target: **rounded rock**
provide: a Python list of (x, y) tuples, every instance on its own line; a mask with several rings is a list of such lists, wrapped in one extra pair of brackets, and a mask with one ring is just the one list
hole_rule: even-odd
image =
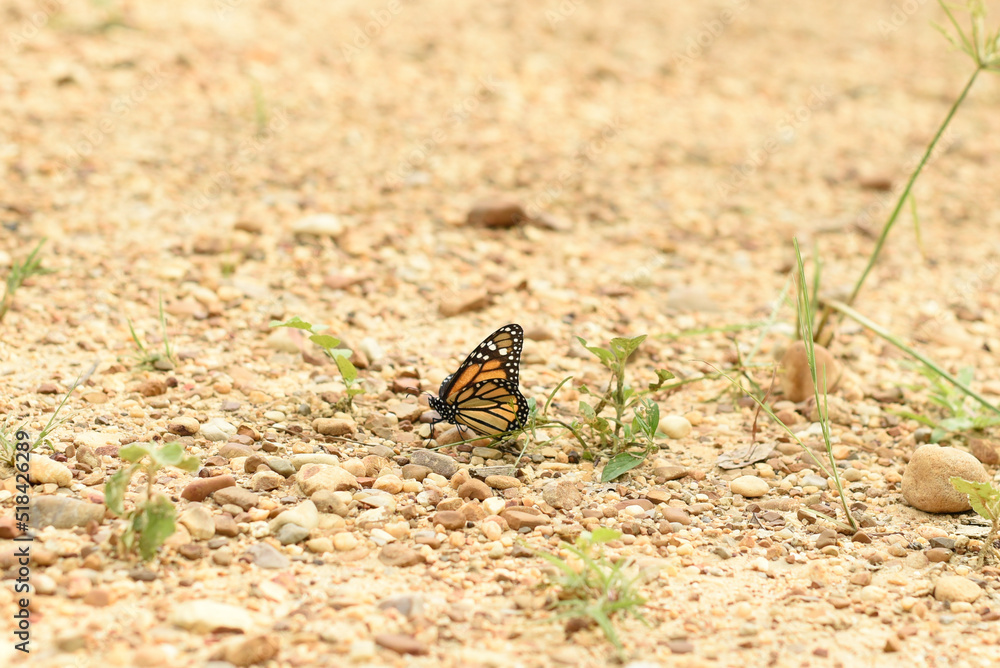
[(755, 498), (763, 496), (768, 492), (769, 487), (766, 481), (756, 476), (748, 475), (743, 475), (735, 479), (730, 482), (730, 489), (733, 494), (738, 494), (748, 498)]
[(948, 480), (955, 476), (974, 482), (987, 482), (990, 478), (981, 462), (967, 452), (954, 448), (928, 444), (916, 449), (911, 456), (903, 475), (901, 489), (903, 497), (910, 505), (925, 512), (942, 513), (954, 513), (967, 511), (971, 509), (967, 496), (956, 491)]
[(671, 439), (678, 439), (683, 438), (690, 434), (692, 426), (688, 419), (682, 416), (676, 415), (668, 415), (661, 418), (659, 422), (659, 429)]
[(974, 582), (965, 577), (959, 576), (947, 575), (939, 578), (935, 584), (934, 593), (935, 599), (939, 601), (972, 603), (978, 599), (982, 593), (982, 589)]

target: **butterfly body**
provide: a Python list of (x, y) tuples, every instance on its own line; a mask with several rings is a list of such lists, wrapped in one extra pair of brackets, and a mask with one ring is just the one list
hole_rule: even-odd
[(430, 399), (430, 406), (440, 414), (441, 420), (467, 427), (481, 436), (495, 436), (524, 426), (528, 412), (528, 403), (518, 389), (520, 355), (523, 345), (523, 329), (515, 323), (500, 328), (476, 347), (454, 373), (445, 378), (437, 396)]

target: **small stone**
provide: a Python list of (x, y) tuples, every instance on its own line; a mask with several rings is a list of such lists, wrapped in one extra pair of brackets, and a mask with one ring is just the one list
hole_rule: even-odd
[(201, 436), (210, 441), (216, 442), (225, 441), (229, 439), (237, 433), (237, 428), (233, 425), (224, 419), (216, 417), (209, 420), (202, 426), (200, 430)]
[(345, 501), (340, 498), (337, 493), (331, 490), (322, 489), (317, 491), (312, 495), (311, 499), (320, 513), (331, 513), (345, 518), (349, 512), (349, 507)]
[(831, 545), (836, 546), (838, 541), (837, 532), (831, 529), (824, 529), (817, 538), (815, 545), (816, 549), (821, 549)]
[(654, 469), (654, 476), (663, 478), (667, 481), (676, 480), (682, 478), (688, 474), (688, 469), (680, 466), (663, 466)]
[(12, 539), (24, 533), (18, 528), (16, 520), (13, 516), (4, 516), (0, 518), (0, 539)]
[(218, 535), (228, 537), (235, 537), (239, 535), (240, 531), (239, 527), (232, 516), (226, 514), (214, 516), (215, 532)]
[(184, 602), (176, 605), (170, 616), (170, 622), (176, 627), (196, 633), (204, 634), (222, 631), (230, 631), (248, 632), (254, 625), (253, 619), (247, 611), (238, 607), (205, 599), (198, 599)]
[(339, 552), (348, 552), (354, 549), (358, 546), (359, 542), (353, 533), (346, 531), (335, 533), (332, 539), (332, 543), (335, 550)]
[(1000, 449), (997, 445), (990, 441), (985, 439), (970, 439), (969, 442), (970, 453), (985, 465), (993, 466), (1000, 463)]
[(901, 488), (902, 494), (906, 501), (916, 508), (925, 512), (944, 513), (965, 512), (971, 508), (967, 496), (956, 491), (949, 482), (950, 477), (955, 476), (975, 482), (987, 482), (990, 478), (980, 461), (968, 453), (954, 448), (928, 444), (917, 448), (913, 453), (904, 471)]
[(669, 523), (678, 523), (684, 525), (690, 525), (692, 520), (688, 511), (682, 508), (670, 507), (661, 507), (660, 512), (663, 518)]
[(215, 535), (215, 523), (212, 513), (204, 506), (199, 503), (191, 505), (182, 512), (178, 518), (178, 522), (187, 528), (192, 538), (196, 540), (207, 540), (211, 538)]
[(426, 476), (432, 472), (430, 468), (425, 466), (410, 463), (402, 467), (402, 475), (403, 479), (410, 479), (422, 482)]
[(466, 519), (462, 513), (456, 510), (442, 510), (434, 514), (431, 521), (433, 526), (441, 525), (448, 530), (459, 530), (465, 527), (466, 523)]
[(493, 496), (493, 492), (487, 484), (477, 479), (470, 479), (459, 486), (457, 492), (460, 497), (464, 499), (474, 499), (482, 501)]
[(260, 635), (247, 638), (226, 647), (222, 658), (228, 663), (238, 667), (248, 667), (262, 664), (276, 657), (280, 648), (280, 641), (278, 637), (271, 635)]
[(167, 432), (181, 436), (192, 436), (198, 433), (201, 428), (201, 424), (194, 417), (179, 417), (167, 423)]
[(352, 420), (337, 418), (317, 418), (313, 423), (313, 428), (317, 433), (330, 436), (345, 436), (353, 433), (356, 428), (356, 424)]
[(474, 204), (467, 214), (466, 224), (471, 226), (493, 228), (506, 228), (513, 227), (525, 223), (529, 218), (521, 204), (513, 200), (502, 198), (481, 200)]
[[(290, 458), (290, 462), (296, 471), (300, 470), (305, 464), (319, 464), (345, 467), (344, 466), (337, 455), (322, 453), (302, 453), (298, 454), (293, 454)], [(355, 475), (364, 475), (362, 473)]]
[(69, 487), (72, 483), (73, 476), (71, 470), (63, 464), (50, 458), (39, 454), (31, 453), (29, 461), (29, 480), (37, 484), (55, 484), (59, 487)]
[(143, 380), (137, 387), (138, 392), (143, 396), (148, 397), (159, 396), (165, 394), (167, 390), (166, 380), (156, 377)]
[(526, 510), (525, 507), (508, 508), (499, 515), (504, 518), (511, 529), (517, 531), (523, 527), (533, 529), (550, 523), (549, 517), (539, 514), (534, 514)]
[(950, 575), (940, 576), (935, 584), (934, 593), (935, 599), (939, 601), (972, 603), (978, 599), (983, 591), (976, 583), (966, 577)]
[(492, 497), (483, 501), (482, 505), (488, 516), (489, 515), (498, 515), (506, 507), (506, 503), (504, 499), (499, 497)]
[(685, 417), (677, 415), (668, 415), (661, 418), (659, 422), (659, 430), (672, 439), (678, 439), (683, 438), (689, 435), (692, 429), (692, 425)]
[(264, 470), (256, 472), (252, 477), (250, 483), (252, 490), (258, 492), (269, 491), (280, 488), (285, 482), (285, 478), (279, 474), (269, 470)]
[(475, 446), (472, 451), (472, 456), (480, 457), (486, 460), (490, 460), (501, 459), (503, 455), (501, 451), (494, 448), (479, 446)]
[(673, 654), (688, 654), (694, 651), (694, 646), (690, 641), (683, 639), (676, 640), (670, 640), (668, 643), (668, 647)]
[(287, 479), (296, 474), (296, 468), (287, 460), (277, 457), (270, 457), (265, 460), (266, 465), (273, 471), (281, 475)]
[(768, 492), (769, 487), (766, 481), (756, 476), (748, 475), (744, 475), (736, 478), (730, 482), (730, 489), (733, 494), (738, 494), (748, 498), (756, 498), (764, 495)]
[(421, 554), (410, 548), (398, 543), (391, 543), (382, 548), (377, 559), (385, 565), (392, 567), (410, 567), (419, 564), (424, 563), (424, 558)]
[(283, 569), (288, 567), (290, 562), (288, 558), (269, 543), (261, 542), (249, 546), (244, 552), (244, 556), (248, 557), (253, 563), (262, 568), (269, 569)]
[(446, 478), (450, 479), (459, 469), (457, 462), (452, 458), (446, 455), (430, 450), (424, 449), (418, 449), (409, 454), (410, 463), (427, 467), (433, 472)]
[(232, 504), (238, 506), (246, 511), (254, 507), (258, 504), (260, 497), (254, 493), (241, 487), (234, 486), (221, 488), (212, 494), (214, 500), (220, 505)]
[(269, 522), (269, 529), (273, 533), (286, 524), (295, 524), (306, 529), (307, 533), (319, 525), (319, 516), (317, 507), (312, 500), (306, 500), (294, 508), (281, 513)]
[(316, 213), (304, 217), (296, 221), (292, 226), (292, 232), (297, 235), (310, 235), (324, 237), (338, 237), (343, 234), (346, 228), (344, 224), (337, 216), (327, 213)]
[(178, 553), (182, 556), (190, 560), (195, 561), (204, 558), (208, 553), (208, 547), (203, 543), (185, 543), (177, 548)]
[(391, 494), (397, 494), (401, 492), (403, 487), (403, 481), (397, 476), (392, 474), (388, 474), (383, 476), (378, 477), (373, 485), (373, 488), (384, 491)]
[(293, 523), (286, 523), (280, 527), (277, 531), (272, 533), (282, 545), (294, 544), (306, 539), (309, 535), (309, 530), (303, 527)]
[(394, 609), (407, 618), (423, 614), (424, 608), (424, 598), (419, 594), (402, 594), (381, 600), (378, 604), (378, 609), (383, 610)]
[(319, 537), (311, 539), (306, 542), (306, 548), (317, 555), (334, 551), (334, 547), (332, 539), (327, 537)]
[(30, 526), (37, 528), (52, 526), (58, 529), (68, 529), (76, 527), (85, 527), (91, 522), (101, 523), (105, 514), (105, 506), (101, 504), (95, 504), (63, 496), (33, 496), (29, 503)]
[(565, 480), (548, 483), (543, 489), (543, 499), (546, 503), (554, 508), (568, 510), (578, 507), (583, 502), (583, 495), (574, 483)]
[(224, 475), (205, 478), (197, 478), (187, 485), (181, 493), (181, 498), (191, 501), (199, 502), (204, 500), (208, 496), (224, 488), (235, 486), (236, 482), (233, 476), (229, 475)]
[(101, 588), (94, 588), (83, 597), (84, 604), (94, 607), (106, 607), (111, 604), (112, 600), (111, 594), (107, 589)]
[(331, 491), (345, 491), (359, 489), (360, 485), (354, 475), (340, 467), (320, 464), (306, 464), (299, 469), (296, 478), (299, 486), (307, 496), (311, 496), (319, 490), (324, 489)]
[(232, 442), (229, 442), (220, 447), (219, 452), (219, 456), (229, 460), (239, 457), (247, 457), (249, 459), (255, 456), (252, 449), (248, 446), (244, 444)]
[(491, 475), (486, 477), (485, 482), (486, 485), (494, 489), (501, 490), (512, 489), (521, 487), (522, 483), (515, 476), (499, 475)]
[(399, 654), (418, 655), (425, 655), (429, 653), (428, 648), (421, 642), (410, 636), (402, 634), (386, 634), (384, 633), (375, 635), (375, 642), (377, 645), (395, 652)]
[[(802, 341), (796, 341), (789, 346), (782, 361), (781, 383), (786, 399), (794, 403), (798, 403), (814, 396), (814, 388), (805, 346)], [(825, 379), (826, 392), (831, 392), (835, 390), (843, 373), (841, 365), (828, 350), (819, 344), (815, 344), (814, 349), (817, 377), (822, 388)]]
[(943, 548), (933, 548), (926, 550), (925, 555), (928, 561), (932, 563), (941, 563), (948, 562), (954, 553), (950, 550)]

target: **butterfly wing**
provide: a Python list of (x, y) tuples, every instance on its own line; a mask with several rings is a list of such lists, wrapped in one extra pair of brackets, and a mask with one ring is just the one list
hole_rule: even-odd
[(430, 404), (441, 416), (442, 420), (467, 426), (482, 435), (495, 435), (523, 425), (527, 416), (527, 402), (518, 389), (520, 355), (523, 345), (523, 330), (518, 324), (509, 324), (497, 330), (475, 348), (455, 372), (443, 380), (438, 397), (430, 398)]
[(468, 427), (482, 436), (492, 436), (525, 426), (528, 412), (528, 404), (515, 383), (501, 379), (491, 379), (478, 382), (458, 392), (454, 404), (454, 423)]

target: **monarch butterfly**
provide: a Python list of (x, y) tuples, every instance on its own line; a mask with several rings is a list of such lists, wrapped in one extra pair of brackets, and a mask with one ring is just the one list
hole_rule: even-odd
[(528, 404), (518, 388), (519, 365), (523, 342), (523, 330), (519, 324), (509, 324), (497, 330), (476, 347), (454, 373), (445, 378), (436, 397), (430, 397), (429, 404), (440, 416), (440, 420), (467, 427), (481, 436), (495, 436), (523, 426), (527, 420)]

